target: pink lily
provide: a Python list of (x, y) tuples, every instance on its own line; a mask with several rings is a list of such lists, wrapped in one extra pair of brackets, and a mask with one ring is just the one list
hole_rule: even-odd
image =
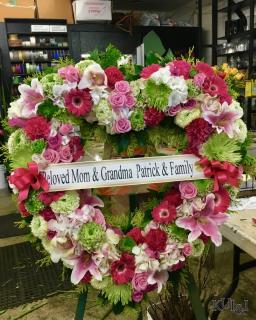
[(188, 237), (188, 241), (191, 242), (197, 239), (202, 234), (210, 237), (212, 241), (216, 246), (220, 246), (222, 242), (222, 237), (220, 231), (218, 230), (218, 226), (224, 223), (228, 219), (228, 215), (224, 213), (220, 213), (216, 214), (214, 212), (215, 203), (214, 202), (215, 197), (214, 194), (209, 194), (206, 198), (205, 205), (200, 211), (193, 206), (193, 214), (190, 216), (178, 218), (176, 221), (177, 226), (191, 231)]
[(67, 261), (68, 265), (73, 266), (73, 269), (71, 275), (71, 282), (76, 285), (81, 281), (88, 271), (96, 280), (102, 281), (102, 276), (98, 269), (97, 265), (94, 262), (91, 258), (90, 254), (86, 252), (83, 252), (80, 257), (78, 257), (72, 260)]
[(221, 106), (220, 110), (217, 112), (207, 111), (203, 113), (203, 118), (213, 126), (214, 129), (215, 127), (218, 133), (219, 133), (223, 131), (231, 138), (233, 138), (234, 134), (234, 127), (233, 125), (235, 120), (239, 119), (241, 116), (240, 112), (236, 110), (230, 108), (230, 107), (227, 102), (224, 102)]
[(44, 98), (43, 93), (43, 88), (41, 84), (38, 79), (33, 79), (31, 82), (31, 86), (25, 84), (21, 84), (18, 89), (21, 95), (22, 100), (24, 105), (23, 112), (27, 114), (28, 116), (32, 114), (35, 115), (38, 104), (42, 102)]
[(157, 271), (149, 276), (147, 281), (149, 285), (154, 285), (156, 284), (158, 288), (157, 292), (160, 293), (162, 289), (163, 286), (167, 281), (169, 277), (168, 272), (163, 270), (164, 271)]
[(81, 207), (85, 205), (89, 205), (95, 207), (104, 207), (104, 203), (101, 199), (96, 196), (94, 196), (92, 195), (92, 191), (89, 189), (84, 189), (86, 190), (82, 190), (79, 192), (80, 196), (80, 203)]

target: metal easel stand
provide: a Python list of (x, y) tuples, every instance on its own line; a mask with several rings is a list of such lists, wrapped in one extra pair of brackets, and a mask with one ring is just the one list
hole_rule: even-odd
[(233, 271), (232, 280), (231, 284), (220, 300), (221, 301), (221, 305), (217, 305), (217, 310), (216, 310), (212, 313), (211, 320), (217, 320), (219, 315), (224, 308), (227, 303), (228, 303), (229, 299), (235, 291), (238, 285), (239, 281), (240, 273), (251, 268), (256, 267), (256, 260), (252, 260), (241, 264), (240, 257), (243, 252), (240, 248), (235, 245), (234, 244), (233, 261)]

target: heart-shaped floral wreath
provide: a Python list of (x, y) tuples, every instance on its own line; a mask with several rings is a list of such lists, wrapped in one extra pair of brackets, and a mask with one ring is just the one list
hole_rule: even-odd
[[(218, 226), (227, 220), (230, 202), (235, 198), (238, 192), (243, 170), (254, 172), (255, 161), (247, 155), (248, 138), (246, 126), (242, 120), (243, 110), (238, 102), (235, 87), (237, 72), (225, 66), (224, 72), (203, 62), (183, 59), (168, 61), (162, 59), (157, 63), (142, 68), (131, 63), (115, 48), (111, 47), (104, 53), (94, 52), (88, 59), (73, 65), (64, 60), (48, 71), (28, 79), (19, 86), (20, 98), (11, 103), (8, 113), (10, 136), (7, 147), (11, 171), (9, 182), (17, 198), (19, 209), (24, 220), (30, 226), (32, 234), (50, 256), (54, 263), (61, 261), (70, 272), (72, 284), (89, 284), (100, 291), (101, 295), (111, 303), (132, 306), (141, 301), (148, 292), (156, 289), (159, 293), (174, 271), (184, 268), (189, 257), (202, 255), (205, 244), (211, 241), (218, 247), (222, 241)], [(161, 146), (175, 154), (193, 154), (199, 157), (199, 163), (207, 179), (163, 184), (130, 215), (113, 215), (108, 201), (103, 202), (98, 196), (98, 191), (85, 190), (58, 192), (48, 192), (48, 184), (40, 171), (49, 163), (63, 163), (81, 161), (85, 153), (98, 142), (112, 146), (114, 156), (157, 155)]]

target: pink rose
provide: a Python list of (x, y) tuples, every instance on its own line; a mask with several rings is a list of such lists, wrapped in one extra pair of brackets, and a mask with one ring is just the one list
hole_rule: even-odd
[(135, 291), (134, 293), (133, 291), (132, 298), (133, 301), (138, 303), (139, 302), (143, 299), (143, 293), (141, 292)]
[(179, 185), (179, 190), (183, 199), (191, 199), (195, 197), (196, 197), (197, 193), (197, 189), (193, 182), (180, 182)]
[(179, 111), (180, 113), (181, 109), (181, 105), (177, 105), (173, 107), (169, 107), (167, 111), (167, 115), (170, 116), (176, 116)]
[(119, 92), (112, 92), (110, 96), (109, 97), (109, 101), (112, 106), (115, 110), (116, 107), (116, 109), (124, 107), (126, 103), (126, 96), (123, 94)]
[(206, 75), (202, 73), (199, 73), (195, 75), (193, 81), (196, 86), (200, 88), (201, 88), (206, 78)]
[(183, 255), (186, 256), (186, 257), (191, 255), (192, 251), (192, 245), (189, 243), (185, 243), (182, 250)]
[(59, 134), (54, 135), (56, 136), (50, 137), (48, 139), (48, 144), (49, 148), (54, 150), (58, 150), (61, 145), (62, 139), (61, 135)]
[(62, 146), (59, 151), (60, 161), (63, 162), (67, 163), (72, 162), (73, 158), (71, 151), (69, 146)]
[(129, 132), (131, 129), (131, 125), (130, 121), (126, 118), (121, 118), (119, 119), (114, 121), (113, 126), (113, 131), (116, 133), (122, 133)]
[(148, 286), (148, 282), (147, 282), (149, 275), (147, 272), (143, 272), (139, 273), (135, 273), (135, 274), (132, 280), (132, 286), (135, 291), (142, 291), (146, 290), (147, 286)]
[(136, 102), (135, 98), (131, 95), (126, 95), (126, 105), (129, 109), (130, 108), (134, 107)]
[(63, 78), (70, 82), (78, 82), (79, 80), (79, 71), (74, 67), (70, 65), (71, 66), (64, 67), (58, 70), (58, 74)]
[(73, 126), (70, 124), (62, 124), (59, 129), (60, 134), (65, 135), (66, 135), (70, 134), (73, 130)]
[(47, 162), (52, 163), (59, 163), (60, 161), (60, 156), (58, 152), (52, 149), (49, 148), (44, 151), (43, 156)]
[(115, 89), (117, 92), (124, 93), (124, 94), (130, 92), (130, 87), (128, 82), (123, 80), (116, 82), (115, 85)]

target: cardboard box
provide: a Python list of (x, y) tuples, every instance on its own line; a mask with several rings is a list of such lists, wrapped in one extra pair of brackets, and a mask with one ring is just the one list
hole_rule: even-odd
[(77, 0), (73, 2), (73, 6), (75, 21), (111, 21), (112, 19), (112, 14), (111, 1), (101, 0)]
[(4, 21), (5, 18), (34, 18), (35, 16), (35, 7), (34, 0), (16, 0), (16, 5), (11, 5), (11, 1), (9, 0), (1, 0), (0, 3), (0, 21)]
[(69, 23), (71, 24), (74, 23), (72, 7), (71, 0), (37, 0), (37, 5), (39, 18), (42, 19), (66, 19), (68, 24)]

